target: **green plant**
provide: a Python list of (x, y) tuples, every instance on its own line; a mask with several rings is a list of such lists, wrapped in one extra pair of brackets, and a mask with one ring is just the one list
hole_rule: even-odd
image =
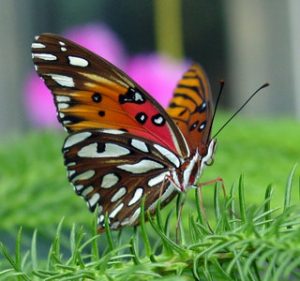
[[(148, 215), (143, 212), (143, 205), (141, 215), (141, 226), (136, 228), (129, 238), (127, 233), (112, 233), (107, 227), (105, 234), (99, 235), (95, 233), (95, 219), (90, 232), (81, 227), (73, 226), (68, 237), (69, 244), (67, 252), (62, 251), (63, 240), (67, 238), (62, 230), (63, 221), (59, 224), (47, 257), (45, 261), (38, 259), (37, 231), (33, 236), (30, 250), (23, 252), (21, 248), (21, 228), (17, 236), (15, 254), (11, 255), (5, 246), (1, 243), (0, 250), (5, 260), (2, 264), (0, 274), (1, 280), (158, 280), (239, 280), (248, 281), (298, 280), (300, 276), (300, 205), (292, 204), (291, 197), (295, 167), (288, 178), (282, 208), (271, 208), (272, 189), (271, 185), (267, 186), (263, 203), (256, 206), (246, 206), (245, 191), (242, 175), (236, 189), (232, 187), (229, 195), (225, 198), (219, 194), (218, 188), (215, 186), (213, 215), (209, 215), (208, 221), (201, 211), (198, 193), (199, 189), (195, 191), (194, 208), (196, 212), (186, 211), (181, 218), (188, 223), (180, 222), (177, 230), (172, 226), (170, 218), (175, 214), (171, 211), (164, 220), (159, 210), (154, 217), (148, 217), (150, 223), (145, 223), (145, 219)], [(149, 229), (154, 230), (155, 236), (149, 236)], [(180, 208), (181, 200), (177, 200), (177, 208)]]

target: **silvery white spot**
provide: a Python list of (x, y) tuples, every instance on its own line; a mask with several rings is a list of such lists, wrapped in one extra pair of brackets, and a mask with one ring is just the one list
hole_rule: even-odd
[(59, 110), (68, 108), (69, 106), (69, 104), (65, 103), (58, 103), (57, 106)]
[(151, 160), (145, 159), (133, 164), (128, 164), (118, 165), (117, 168), (118, 168), (125, 171), (137, 174), (140, 173), (145, 173), (152, 170), (161, 168), (165, 167), (163, 165), (157, 162)]
[(125, 218), (121, 223), (122, 226), (127, 225), (130, 223), (129, 218)]
[(59, 40), (59, 45), (64, 46), (66, 45), (64, 42), (60, 41)]
[(63, 121), (63, 125), (67, 125), (73, 123), (69, 120), (63, 120), (62, 123)]
[(98, 152), (97, 149), (98, 145), (97, 143), (93, 143), (83, 147), (79, 150), (77, 155), (80, 157), (94, 158), (113, 157), (119, 157), (121, 156), (130, 154), (130, 152), (128, 149), (118, 145), (111, 143), (105, 143), (104, 146), (105, 148), (103, 152)]
[(70, 65), (82, 67), (84, 67), (88, 66), (89, 62), (85, 59), (78, 57), (72, 56), (68, 56), (69, 61)]
[(154, 147), (166, 158), (173, 164), (174, 164), (177, 169), (180, 165), (180, 161), (176, 155), (174, 153), (158, 144), (154, 144)]
[(82, 133), (78, 133), (70, 135), (65, 142), (64, 147), (64, 148), (68, 148), (80, 142), (85, 140), (91, 136), (92, 134), (89, 132), (80, 132)]
[(160, 125), (164, 122), (164, 118), (161, 116), (158, 117), (154, 119), (153, 120), (155, 124)]
[(124, 205), (124, 203), (122, 203), (116, 207), (109, 215), (109, 218), (113, 218), (120, 212)]
[(135, 191), (135, 192), (131, 200), (129, 201), (128, 206), (130, 206), (134, 204), (141, 199), (141, 198), (143, 194), (143, 190), (144, 192), (143, 188), (137, 188)]
[(203, 130), (205, 128), (206, 124), (206, 122), (202, 122), (202, 123), (199, 127), (200, 130)]
[(121, 198), (126, 194), (126, 189), (125, 187), (121, 187), (113, 196), (111, 199), (111, 202), (115, 202)]
[(32, 48), (45, 48), (46, 46), (44, 44), (40, 43), (32, 43)]
[(54, 74), (48, 73), (47, 75), (51, 76), (51, 78), (59, 84), (59, 85), (67, 87), (74, 87), (75, 85), (74, 81), (72, 77), (64, 76), (66, 75)]
[(74, 170), (69, 170), (68, 173), (68, 177), (70, 177), (76, 173), (76, 171)]
[(76, 190), (77, 191), (81, 191), (84, 187), (84, 185), (74, 185), (74, 186)]
[(104, 215), (100, 215), (98, 218), (97, 222), (98, 224), (102, 224), (104, 221)]
[(61, 47), (61, 51), (64, 52), (68, 51), (67, 50), (65, 47)]
[(57, 60), (57, 57), (55, 55), (46, 53), (32, 53), (32, 58), (36, 58), (44, 60), (51, 61)]
[(95, 175), (95, 171), (93, 170), (89, 170), (84, 172), (80, 174), (79, 174), (71, 180), (73, 181), (71, 182), (76, 182), (78, 180), (85, 180), (89, 179)]
[(148, 186), (152, 187), (156, 185), (161, 182), (163, 182), (167, 174), (168, 176), (169, 172), (164, 172), (155, 177), (151, 178), (148, 182)]
[[(170, 197), (175, 190), (175, 186), (174, 188), (173, 184), (169, 184), (169, 185), (165, 191), (159, 199), (161, 203), (168, 199), (168, 197)], [(158, 201), (157, 200), (151, 204), (148, 209), (149, 211), (153, 211), (156, 207)]]
[(65, 114), (61, 112), (59, 112), (59, 116), (62, 120), (65, 116)]
[(138, 92), (135, 92), (134, 99), (136, 101), (143, 101), (144, 100), (142, 95)]
[(90, 199), (88, 201), (89, 205), (91, 208), (94, 207), (100, 198), (100, 197), (99, 193), (94, 193)]
[(117, 176), (113, 173), (109, 173), (109, 174), (104, 175), (101, 183), (101, 187), (104, 188), (109, 188), (113, 186), (119, 181), (119, 177)]
[(68, 167), (75, 166), (76, 164), (76, 162), (69, 162), (65, 165)]
[(82, 191), (81, 195), (85, 197), (86, 196), (90, 193), (94, 191), (94, 190), (93, 186), (89, 186), (87, 187)]
[(133, 224), (138, 218), (140, 214), (141, 210), (139, 207), (133, 214), (130, 218), (129, 220), (129, 224)]
[(67, 102), (71, 101), (71, 100), (69, 96), (65, 96), (57, 95), (55, 97), (57, 102)]
[(147, 152), (145, 153), (149, 152), (149, 150), (146, 144), (145, 143), (145, 142), (135, 139), (132, 139), (131, 142), (131, 146), (132, 146), (137, 149), (143, 152)]
[(103, 133), (105, 133), (117, 135), (124, 134), (125, 132), (121, 130), (111, 129), (104, 129), (100, 131)]
[(36, 41), (40, 39), (38, 38), (41, 36), (35, 36), (34, 38)]
[(35, 71), (38, 71), (38, 66), (36, 65), (34, 65)]
[(102, 205), (98, 205), (98, 214), (101, 214), (103, 210), (103, 206)]
[(121, 222), (117, 221), (113, 223), (110, 225), (111, 230), (112, 229), (117, 229), (119, 227), (120, 223)]

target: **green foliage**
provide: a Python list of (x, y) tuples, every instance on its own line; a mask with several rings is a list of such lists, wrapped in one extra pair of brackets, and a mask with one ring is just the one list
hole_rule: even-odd
[[(182, 229), (174, 229), (170, 231), (171, 226), (169, 218), (163, 219), (159, 210), (154, 218), (141, 211), (141, 224), (132, 235), (130, 239), (121, 235), (113, 235), (107, 227), (106, 234), (100, 235), (95, 233), (95, 225), (91, 226), (92, 232), (85, 231), (82, 227), (78, 228), (74, 225), (70, 231), (68, 239), (69, 243), (67, 252), (62, 250), (63, 241), (66, 237), (62, 230), (63, 220), (58, 226), (46, 261), (38, 260), (37, 232), (33, 236), (30, 250), (21, 251), (22, 239), (22, 229), (19, 230), (16, 241), (15, 253), (13, 256), (4, 245), (0, 243), (0, 251), (6, 262), (0, 273), (1, 280), (154, 280), (158, 279), (163, 280), (218, 280), (239, 280), (252, 281), (295, 280), (299, 279), (300, 261), (300, 205), (291, 205), (289, 199), (292, 193), (292, 184), (293, 170), (288, 180), (283, 205), (280, 210), (269, 208), (272, 195), (271, 185), (266, 189), (264, 202), (260, 206), (254, 207), (247, 207), (245, 201), (245, 190), (241, 176), (236, 194), (232, 189), (229, 196), (225, 198), (219, 195), (217, 190), (214, 194), (214, 217), (207, 221), (203, 216), (198, 199), (193, 201), (197, 210), (195, 214), (189, 212), (181, 217), (188, 220), (188, 224), (182, 224)], [(151, 227), (155, 233), (154, 239), (147, 234)], [(180, 211), (181, 200), (177, 200), (177, 207)], [(199, 190), (195, 190), (195, 199), (199, 196)], [(151, 223), (145, 223), (145, 215)]]

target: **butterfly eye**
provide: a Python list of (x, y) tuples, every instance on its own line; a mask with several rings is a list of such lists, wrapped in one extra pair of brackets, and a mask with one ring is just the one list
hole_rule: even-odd
[(214, 161), (214, 160), (215, 159), (211, 158), (209, 159), (205, 162), (206, 167), (207, 166), (209, 166), (213, 165)]

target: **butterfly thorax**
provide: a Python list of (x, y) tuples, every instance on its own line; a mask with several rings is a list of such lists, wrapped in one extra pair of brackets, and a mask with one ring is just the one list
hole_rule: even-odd
[(182, 160), (182, 163), (179, 168), (172, 170), (170, 174), (169, 180), (172, 182), (176, 189), (182, 192), (186, 191), (188, 188), (197, 186), (198, 181), (200, 178), (205, 167), (211, 165), (213, 162), (213, 158), (216, 145), (216, 140), (211, 140), (206, 148), (205, 153), (200, 154), (198, 149), (195, 150), (194, 154), (187, 158)]

